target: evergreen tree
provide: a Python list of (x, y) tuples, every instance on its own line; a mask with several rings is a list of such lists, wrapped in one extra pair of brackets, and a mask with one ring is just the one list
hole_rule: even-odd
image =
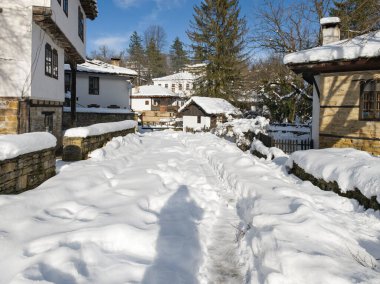
[(149, 43), (147, 47), (146, 52), (148, 71), (148, 81), (149, 81), (153, 78), (162, 76), (166, 75), (166, 60), (165, 56), (161, 53), (154, 40), (152, 39)]
[(143, 50), (142, 40), (141, 38), (136, 31), (134, 32), (133, 32), (130, 38), (129, 49), (128, 47), (129, 60), (133, 68), (137, 71), (138, 75), (138, 79), (137, 84), (141, 86), (141, 81), (142, 71), (144, 67), (145, 55), (144, 48)]
[(330, 15), (340, 17), (341, 21), (342, 38), (346, 38), (351, 37), (371, 31), (380, 29), (380, 5), (378, 0), (333, 0), (333, 6), (330, 10)]
[(187, 54), (187, 53), (184, 49), (184, 44), (180, 40), (178, 37), (176, 37), (171, 47), (170, 53), (171, 65), (173, 71), (175, 72), (179, 72), (189, 61)]
[(240, 92), (244, 81), (242, 77), (242, 70), (246, 67), (244, 51), (245, 45), (244, 38), (246, 34), (246, 22), (245, 18), (240, 17), (240, 9), (238, 0), (204, 0), (200, 5), (194, 7), (194, 20), (191, 24), (191, 30), (187, 32), (189, 37), (192, 42), (192, 47), (197, 57), (196, 60), (201, 60), (207, 63), (205, 74), (201, 76), (197, 83), (196, 95), (219, 97), (230, 100), (234, 100)]

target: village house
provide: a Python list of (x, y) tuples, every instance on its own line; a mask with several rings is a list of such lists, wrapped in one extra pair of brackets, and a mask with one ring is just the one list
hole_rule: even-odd
[(210, 130), (211, 128), (215, 128), (218, 124), (223, 123), (227, 121), (228, 117), (233, 117), (241, 115), (241, 113), (239, 109), (235, 107), (225, 100), (220, 98), (204, 97), (193, 96), (180, 108), (178, 116), (182, 117), (183, 121), (183, 128), (185, 131), (189, 130), (193, 131), (204, 130)]
[(284, 63), (297, 74), (302, 74), (304, 79), (314, 86), (313, 99), (313, 113), (312, 136), (315, 148), (342, 147), (350, 147), (365, 151), (380, 156), (380, 31), (370, 33), (346, 40), (340, 40), (340, 19), (335, 17), (321, 19), (323, 39), (323, 45), (318, 47), (289, 54), (285, 56)]
[(0, 24), (2, 28), (2, 33), (0, 39), (0, 134), (13, 134), (40, 131), (48, 131), (61, 138), (62, 110), (65, 97), (64, 92), (64, 62), (68, 62), (74, 65), (85, 62), (86, 42), (86, 18), (93, 20), (97, 17), (97, 0), (32, 0), (28, 1), (20, 0), (3, 0), (0, 4)]
[(170, 90), (175, 93), (186, 96), (187, 97), (191, 97), (194, 93), (194, 83), (198, 77), (198, 76), (190, 72), (184, 71), (186, 72), (181, 72), (173, 74), (168, 76), (157, 78), (152, 79), (154, 85), (157, 86), (163, 87)]
[(176, 117), (177, 112), (179, 108), (183, 103), (183, 98), (179, 95), (163, 87), (150, 85), (148, 86), (141, 86), (134, 88), (132, 92), (131, 103), (132, 110), (140, 113), (141, 121), (142, 125), (148, 125), (152, 126), (156, 125), (160, 125), (167, 122), (167, 121)]
[[(133, 82), (137, 76), (137, 72), (128, 68), (120, 67), (120, 61), (113, 58), (112, 65), (98, 60), (86, 60), (86, 62), (77, 66), (77, 106), (82, 107), (110, 108), (130, 110), (130, 97), (132, 93)], [(69, 65), (65, 65), (65, 92), (69, 94), (71, 89), (71, 70)], [(66, 100), (70, 100), (70, 96), (68, 95)]]

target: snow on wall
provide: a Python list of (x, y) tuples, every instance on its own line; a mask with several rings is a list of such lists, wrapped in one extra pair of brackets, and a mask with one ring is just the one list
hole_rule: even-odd
[(369, 198), (373, 196), (377, 196), (377, 201), (380, 202), (380, 158), (372, 156), (366, 152), (348, 148), (331, 148), (328, 149), (300, 151), (293, 153), (287, 163), (288, 167), (293, 168), (293, 161), (306, 172), (317, 178), (321, 178), (328, 182), (337, 182), (339, 186), (344, 192), (357, 189), (364, 195)]
[(17, 135), (0, 135), (0, 160), (5, 160), (14, 158), (21, 155), (38, 151), (45, 149), (52, 148), (56, 146), (57, 141), (56, 137), (49, 133), (45, 132), (36, 132), (32, 133), (29, 133)]
[(108, 123), (104, 123), (96, 124), (86, 127), (71, 128), (71, 129), (66, 130), (65, 134), (63, 135), (66, 137), (80, 137), (85, 138), (89, 136), (93, 136), (100, 135), (111, 132), (114, 132), (122, 130), (129, 129), (137, 127), (137, 122), (132, 120), (127, 120), (125, 121)]
[(281, 149), (274, 147), (267, 148), (260, 140), (256, 140), (256, 139), (252, 142), (250, 152), (256, 151), (263, 155), (267, 157), (267, 160), (271, 160), (276, 158), (285, 157), (286, 157), (287, 159), (288, 155), (284, 153)]

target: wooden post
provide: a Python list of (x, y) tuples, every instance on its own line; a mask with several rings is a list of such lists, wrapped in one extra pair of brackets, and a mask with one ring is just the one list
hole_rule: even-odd
[(76, 86), (77, 66), (76, 62), (70, 62), (71, 74), (71, 96), (70, 100), (71, 110), (71, 127), (76, 127), (76, 104), (77, 90)]

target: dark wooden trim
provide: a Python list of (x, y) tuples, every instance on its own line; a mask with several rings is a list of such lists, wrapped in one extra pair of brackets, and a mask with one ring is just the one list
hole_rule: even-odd
[(322, 108), (360, 108), (360, 106), (358, 105), (349, 105), (337, 106), (333, 106), (328, 105), (324, 106), (320, 106), (320, 108), (324, 109)]
[(319, 100), (321, 96), (321, 95), (319, 87), (315, 79), (315, 76), (312, 76), (312, 81), (314, 86), (315, 86), (317, 93)]
[(376, 138), (362, 137), (357, 137), (341, 135), (325, 134), (321, 133), (318, 135), (322, 137), (339, 138), (354, 139), (358, 140), (375, 141), (380, 141), (380, 138)]
[(80, 0), (81, 5), (86, 15), (86, 17), (90, 19), (90, 20), (94, 20), (98, 15), (98, 13), (96, 1), (92, 0)]

